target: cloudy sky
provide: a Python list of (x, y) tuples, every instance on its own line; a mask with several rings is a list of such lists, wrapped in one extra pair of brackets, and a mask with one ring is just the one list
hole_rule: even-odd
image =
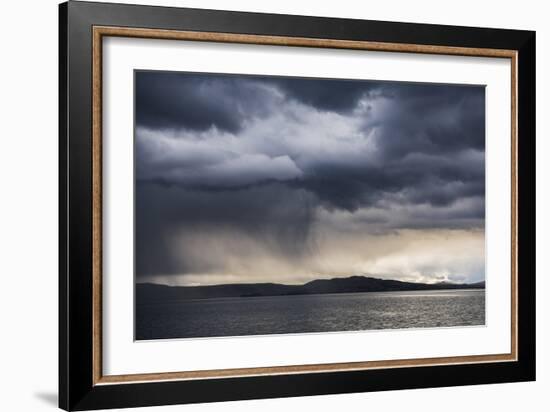
[(181, 285), (265, 282), (296, 284), (314, 279), (362, 275), (422, 282), (444, 281), (469, 282), (484, 280), (485, 148), (485, 87), (356, 80), (343, 80), (135, 71), (136, 281)]

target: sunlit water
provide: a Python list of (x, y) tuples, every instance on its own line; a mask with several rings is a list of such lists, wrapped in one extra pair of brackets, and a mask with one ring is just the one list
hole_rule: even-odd
[(406, 328), (447, 327), (485, 324), (485, 290), (446, 290), (442, 291), (423, 291), (310, 295), (232, 298), (178, 301), (162, 303), (136, 305), (136, 339), (154, 339), (304, 333)]

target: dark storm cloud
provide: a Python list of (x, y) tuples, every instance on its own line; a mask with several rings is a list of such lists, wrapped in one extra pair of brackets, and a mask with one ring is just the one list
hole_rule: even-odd
[(137, 125), (162, 129), (179, 128), (205, 130), (213, 126), (236, 133), (247, 119), (264, 114), (273, 108), (274, 104), (282, 102), (269, 89), (279, 89), (287, 99), (293, 99), (321, 110), (344, 112), (353, 109), (359, 99), (366, 94), (377, 92), (379, 88), (377, 84), (347, 80), (291, 78), (280, 77), (217, 75), (186, 73), (143, 71), (137, 71), (135, 76), (136, 108)]
[(374, 95), (381, 92), (379, 84), (368, 82), (359, 82), (351, 80), (327, 79), (320, 80), (316, 79), (292, 78), (263, 78), (268, 82), (283, 90), (285, 94), (289, 97), (297, 100), (304, 104), (323, 110), (339, 112), (345, 112), (355, 108), (358, 100), (365, 95)]
[[(384, 82), (151, 72), (136, 72), (136, 268), (138, 275), (197, 273), (214, 273), (228, 265), (191, 248), (200, 245), (205, 251), (220, 248), (216, 239), (225, 238), (228, 245), (264, 250), (288, 260), (298, 260), (315, 249), (315, 223), (320, 210), (334, 215), (342, 213), (352, 216), (346, 222), (336, 219), (334, 225), (379, 234), (405, 229), (464, 229), (483, 228), (485, 202), (485, 87)], [(230, 252), (218, 250), (216, 256), (229, 259)]]
[(243, 80), (239, 77), (227, 76), (220, 77), (211, 75), (164, 72), (136, 71), (135, 76), (135, 105), (137, 126), (142, 126), (160, 129), (184, 129), (204, 130), (213, 127), (234, 132), (240, 129), (245, 118), (260, 114), (266, 110), (265, 104), (270, 102), (268, 91), (247, 80)]
[[(484, 191), (484, 87), (315, 79), (249, 77), (147, 72), (137, 72), (136, 112), (137, 126), (145, 126), (150, 129), (208, 131), (213, 127), (234, 133), (237, 139), (254, 140), (253, 147), (230, 147), (221, 140), (216, 148), (192, 140), (212, 140), (212, 135), (196, 135), (179, 155), (155, 163), (155, 151), (158, 147), (137, 146), (140, 178), (210, 189), (239, 189), (256, 183), (287, 180), (293, 187), (303, 187), (316, 193), (326, 206), (352, 210), (375, 203), (390, 194), (401, 192), (411, 203), (426, 202), (437, 205), (445, 205), (469, 192), (476, 196)], [(359, 121), (358, 129), (362, 134), (357, 143), (370, 134), (377, 153), (371, 158), (309, 158), (305, 147), (299, 147), (301, 136), (289, 136), (283, 147), (274, 147), (273, 140), (263, 139), (262, 133), (273, 133), (273, 128), (287, 126), (269, 124), (255, 136), (242, 137), (245, 122), (279, 112), (287, 116), (287, 122), (300, 123), (299, 113), (286, 113), (283, 102), (295, 100), (311, 110), (346, 112), (350, 118)], [(448, 182), (461, 183), (455, 192), (448, 190)], [(357, 105), (360, 100), (364, 101), (362, 109)], [(427, 192), (426, 185), (435, 189)]]
[(389, 95), (394, 103), (383, 117), (372, 123), (367, 123), (366, 128), (377, 128), (380, 132), (379, 140), (381, 153), (391, 158), (400, 157), (412, 153), (437, 154), (452, 154), (465, 149), (485, 150), (485, 92), (483, 87), (476, 87), (441, 85), (403, 84), (401, 85), (387, 86)]
[(357, 159), (359, 161), (325, 162), (321, 160), (312, 166), (306, 178), (296, 183), (315, 191), (328, 207), (338, 207), (353, 211), (362, 206), (375, 204), (389, 196), (401, 195), (401, 202), (422, 203), (439, 206), (445, 206), (465, 196), (482, 196), (485, 188), (484, 156), (485, 136), (484, 89), (471, 87), (411, 84), (383, 84), (378, 86), (383, 97), (376, 97), (370, 101), (375, 105), (377, 101), (385, 100), (386, 107), (378, 114), (367, 110), (363, 127), (366, 134), (372, 134), (377, 155), (369, 161)]
[(385, 158), (380, 165), (380, 159), (373, 163), (352, 162), (335, 164), (321, 163), (314, 166), (306, 179), (293, 181), (288, 184), (307, 188), (317, 194), (327, 208), (340, 208), (353, 211), (366, 206), (374, 206), (386, 200), (393, 200), (400, 203), (415, 204), (428, 204), (434, 206), (446, 206), (463, 197), (483, 196), (485, 191), (484, 170), (484, 152), (464, 151), (449, 157), (432, 155), (428, 156), (414, 153), (401, 157), (397, 156), (393, 157), (381, 153), (380, 158)]

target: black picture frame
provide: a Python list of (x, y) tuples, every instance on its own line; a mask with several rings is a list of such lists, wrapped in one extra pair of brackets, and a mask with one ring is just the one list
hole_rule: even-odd
[[(83, 410), (314, 395), (526, 381), (535, 380), (535, 58), (535, 32), (526, 31), (281, 15), (69, 1), (59, 6), (59, 344), (59, 406), (66, 410)], [(94, 26), (107, 26), (328, 39), (440, 46), (513, 50), (517, 52), (517, 219), (518, 267), (517, 292), (517, 361), (460, 364), (327, 372), (315, 372), (223, 378), (126, 383), (99, 385), (94, 382), (93, 307), (92, 152), (92, 39)]]

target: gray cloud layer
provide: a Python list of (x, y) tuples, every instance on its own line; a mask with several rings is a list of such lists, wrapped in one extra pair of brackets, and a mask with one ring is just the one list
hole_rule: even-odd
[[(237, 240), (250, 239), (271, 257), (297, 268), (322, 249), (323, 236), (331, 236), (344, 228), (380, 239), (403, 230), (477, 230), (484, 227), (485, 160), (485, 100), (483, 87), (361, 81), (151, 72), (136, 72), (136, 245), (138, 277), (175, 274), (219, 273), (227, 268), (228, 260), (211, 258), (215, 237)], [(200, 243), (209, 258), (188, 252)], [(340, 212), (352, 216), (344, 221), (331, 219)], [(226, 250), (216, 250), (219, 255), (227, 255)]]

